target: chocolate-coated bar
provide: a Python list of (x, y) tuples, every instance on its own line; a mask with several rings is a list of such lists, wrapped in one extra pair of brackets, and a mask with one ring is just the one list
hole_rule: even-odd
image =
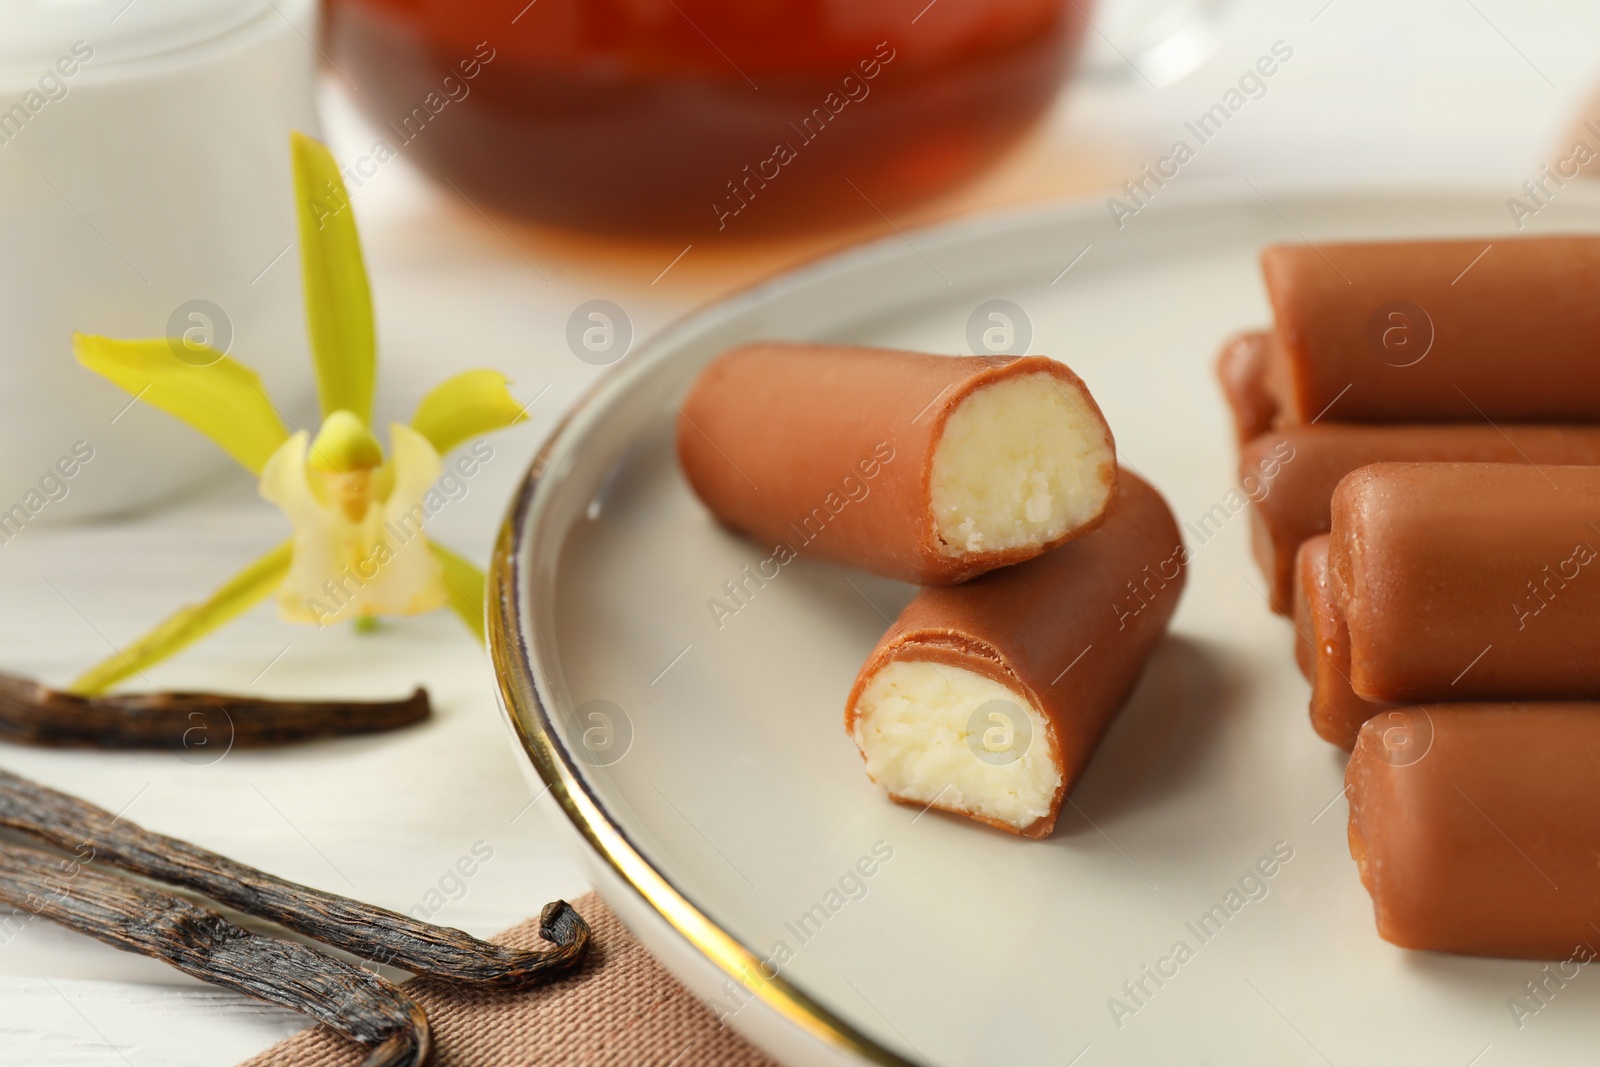
[(1600, 703), (1467, 704), (1389, 709), (1363, 726), (1347, 769), (1350, 850), (1374, 904), (1379, 935), (1401, 947), (1477, 955), (1542, 959), (1569, 959), (1583, 946), (1600, 945), (1594, 925), (1600, 912), (1600, 803)]
[(1316, 634), (1317, 613), (1325, 609), (1327, 588), (1326, 539), (1326, 535), (1306, 541), (1297, 552), (1294, 573), (1292, 609), (1289, 615), (1295, 632), (1294, 651), (1297, 667), (1308, 682), (1315, 679), (1319, 649), (1323, 648), (1323, 642)]
[(1348, 632), (1332, 600), (1328, 574), (1329, 536), (1324, 533), (1303, 543), (1297, 557), (1295, 591), (1296, 660), (1312, 688), (1308, 713), (1314, 730), (1320, 737), (1348, 751), (1354, 746), (1359, 730), (1367, 720), (1391, 705), (1363, 700), (1354, 693), (1349, 680), (1350, 652)]
[(1600, 426), (1453, 425), (1409, 426), (1340, 425), (1326, 422), (1315, 425), (1280, 429), (1258, 437), (1240, 447), (1241, 478), (1260, 478), (1262, 487), (1250, 494), (1254, 548), (1276, 611), (1286, 614), (1292, 599), (1293, 564), (1298, 547), (1309, 537), (1329, 531), (1332, 492), (1342, 477), (1361, 466), (1384, 461), (1454, 461), (1553, 464), (1600, 464)]
[(897, 801), (958, 813), (1013, 833), (1039, 838), (1051, 833), (1061, 805), (1132, 688), (1177, 605), (1185, 577), (1186, 553), (1171, 512), (1155, 489), (1124, 470), (1117, 508), (1102, 527), (1078, 541), (956, 587), (925, 589), (908, 605), (868, 658), (849, 695), (844, 724), (863, 754), (868, 774)]
[(1334, 494), (1329, 560), (1333, 600), (1349, 634), (1352, 689), (1362, 699), (1398, 703), (1500, 699), (1580, 699), (1600, 696), (1600, 567), (1593, 566), (1600, 538), (1600, 467), (1453, 463), (1386, 463), (1364, 467), (1341, 480)]
[(1263, 251), (1262, 265), (1276, 326), (1275, 370), (1264, 375), (1284, 425), (1306, 424), (1319, 417), (1348, 422), (1600, 421), (1600, 362), (1594, 351), (1600, 331), (1600, 236), (1566, 236), (1272, 246)]
[(1265, 379), (1274, 338), (1270, 331), (1248, 331), (1234, 335), (1225, 342), (1216, 362), (1216, 374), (1233, 418), (1237, 440), (1241, 445), (1272, 427), (1278, 403), (1266, 386)]
[(999, 566), (1020, 562), (1090, 531), (1102, 521), (1116, 494), (1114, 442), (1098, 407), (1079, 378), (1063, 365), (1043, 357), (948, 357), (861, 347), (764, 343), (744, 345), (721, 355), (700, 373), (680, 408), (676, 448), (689, 484), (718, 520), (761, 541), (919, 584), (950, 585)]

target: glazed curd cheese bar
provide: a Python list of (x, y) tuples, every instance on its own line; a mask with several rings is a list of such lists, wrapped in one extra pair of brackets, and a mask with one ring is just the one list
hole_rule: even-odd
[(1285, 425), (1306, 424), (1321, 417), (1344, 422), (1600, 422), (1600, 360), (1595, 357), (1600, 328), (1600, 236), (1539, 237), (1270, 246), (1262, 254), (1262, 267), (1275, 321), (1276, 345), (1262, 381), (1276, 401), (1276, 417)]
[(1118, 505), (1103, 526), (1073, 543), (955, 587), (924, 589), (905, 609), (863, 665), (848, 699), (844, 725), (863, 755), (868, 775), (898, 801), (957, 813), (1013, 833), (1042, 839), (1053, 830), (1059, 809), (1132, 689), (1177, 605), (1185, 576), (1186, 556), (1176, 523), (1160, 494), (1136, 476), (1123, 470)]
[(1345, 474), (1370, 464), (1387, 461), (1438, 461), (1555, 464), (1600, 464), (1600, 426), (1564, 426), (1490, 425), (1481, 421), (1474, 425), (1422, 425), (1390, 426), (1324, 423), (1281, 429), (1259, 435), (1240, 447), (1241, 482), (1259, 477), (1260, 487), (1250, 495), (1253, 548), (1268, 587), (1274, 610), (1286, 615), (1293, 598), (1293, 570), (1296, 553), (1303, 541), (1330, 530), (1333, 491)]
[(1226, 341), (1216, 362), (1216, 374), (1234, 421), (1236, 439), (1241, 445), (1273, 427), (1278, 403), (1266, 386), (1265, 376), (1269, 368), (1274, 340), (1271, 331), (1257, 330), (1238, 333)]
[(1600, 805), (1600, 703), (1459, 704), (1457, 705), (1395, 709), (1363, 726), (1347, 769), (1350, 850), (1373, 901), (1379, 935), (1398, 946), (1464, 954), (1562, 960), (1600, 939), (1593, 925), (1600, 914)]
[(1296, 660), (1303, 674), (1312, 686), (1309, 713), (1313, 728), (1320, 737), (1348, 751), (1353, 748), (1362, 725), (1390, 705), (1361, 699), (1350, 686), (1350, 637), (1331, 595), (1329, 583), (1329, 535), (1323, 534), (1306, 541), (1300, 548), (1296, 570), (1294, 619), (1296, 634)]
[(1329, 552), (1329, 591), (1349, 637), (1350, 683), (1363, 700), (1402, 703), (1499, 699), (1562, 699), (1600, 696), (1600, 565), (1595, 564), (1600, 535), (1600, 467), (1477, 463), (1385, 463), (1364, 467), (1341, 480), (1334, 494)]
[(1064, 365), (1043, 357), (951, 357), (851, 346), (764, 342), (734, 348), (708, 364), (678, 409), (677, 448), (682, 469), (694, 491), (718, 520), (767, 544), (784, 543), (801, 552), (925, 586), (955, 584), (999, 566), (1019, 563), (1081, 536), (1102, 523), (1116, 495), (1117, 471), (1112, 433), (1084, 383)]

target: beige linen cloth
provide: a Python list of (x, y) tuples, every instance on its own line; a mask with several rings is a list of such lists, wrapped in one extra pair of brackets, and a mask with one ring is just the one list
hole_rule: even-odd
[[(596, 895), (588, 894), (573, 903), (592, 927), (593, 937), (586, 959), (576, 972), (556, 982), (517, 993), (474, 989), (427, 977), (413, 978), (402, 987), (425, 1011), (432, 1027), (435, 1049), (432, 1063), (439, 1067), (774, 1067), (772, 1061), (718, 1022), (715, 1014), (692, 996), (656, 962)], [(367, 1052), (360, 1046), (318, 1026), (290, 1038), (246, 1062), (240, 1067), (358, 1067)], [(497, 943), (530, 948), (542, 944), (534, 917), (493, 938)]]

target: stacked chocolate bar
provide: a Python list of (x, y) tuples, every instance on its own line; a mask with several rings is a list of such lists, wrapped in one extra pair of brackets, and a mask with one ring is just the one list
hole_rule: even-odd
[(1084, 383), (1064, 365), (1043, 357), (951, 357), (850, 346), (765, 343), (746, 345), (721, 354), (698, 375), (679, 408), (677, 453), (688, 482), (716, 519), (751, 537), (781, 563), (805, 554), (925, 586), (870, 653), (845, 701), (845, 726), (865, 760), (867, 773), (897, 801), (956, 813), (1021, 836), (1044, 838), (1168, 625), (1183, 585), (1187, 558), (1172, 513), (1155, 489), (1117, 465), (1113, 435)]
[(1319, 736), (1354, 752), (1347, 772), (1351, 851), (1375, 903), (1380, 935), (1402, 946), (1477, 954), (1565, 959), (1600, 937), (1600, 817), (1591, 801), (1600, 780), (1600, 702), (1600, 655), (1600, 450), (1600, 237), (1565, 237), (1272, 247), (1262, 257), (1275, 328), (1234, 338), (1217, 365), (1238, 431), (1242, 471), (1264, 480), (1254, 496), (1254, 545), (1275, 611), (1294, 616), (1299, 666), (1312, 683), (1311, 721)]

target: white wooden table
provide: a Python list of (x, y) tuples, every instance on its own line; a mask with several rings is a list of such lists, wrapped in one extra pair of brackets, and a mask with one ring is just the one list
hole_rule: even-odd
[[(546, 901), (587, 888), (550, 821), (552, 803), (525, 787), (496, 711), (485, 654), (448, 613), (395, 622), (376, 635), (286, 627), (265, 606), (148, 676), (157, 685), (260, 691), (270, 695), (398, 695), (424, 683), (434, 696), (434, 721), (396, 734), (264, 752), (231, 752), (215, 764), (199, 757), (3, 749), (0, 765), (84, 796), (145, 825), (318, 887), (409, 911), (435, 890), (451, 896), (431, 917), (484, 936), (533, 914)], [(1168, 89), (1087, 87), (1069, 99), (1022, 167), (1069, 157), (1078, 169), (1053, 187), (1112, 188), (1167, 148), (1185, 117), (1210, 105), (1277, 38), (1292, 42), (1296, 58), (1191, 166), (1268, 181), (1474, 181), (1505, 184), (1507, 197), (1545, 158), (1600, 72), (1600, 10), (1574, 3), (1513, 4), (1510, 0), (1429, 0), (1400, 6), (1386, 0), (1246, 0), (1221, 51), (1191, 77)], [(586, 299), (609, 298), (629, 311), (638, 337), (712, 295), (818, 246), (763, 251), (694, 248), (663, 274), (680, 249), (587, 244), (487, 220), (468, 204), (421, 181), (403, 161), (390, 164), (355, 196), (378, 307), (382, 365), (380, 417), (405, 418), (426, 386), (467, 365), (492, 365), (512, 374), (533, 422), (493, 438), (495, 456), (430, 527), (439, 538), (483, 563), (505, 502), (537, 444), (597, 371), (566, 350), (566, 316)], [(114, 523), (74, 527), (34, 525), (0, 549), (0, 666), (60, 683), (182, 602), (200, 596), (287, 533), (282, 519), (237, 471), (181, 505)], [(0, 947), (0, 1065), (228, 1065), (303, 1027), (300, 1016), (209, 989), (168, 969), (36, 921)], [(373, 140), (336, 87), (326, 91), (329, 136), (340, 155), (361, 155)], [(481, 841), (494, 855), (458, 889), (445, 873)], [(1028, 182), (1000, 174), (969, 198), (1007, 199)]]
[[(203, 754), (121, 754), (5, 748), (0, 766), (76, 793), (149, 828), (182, 837), (300, 882), (404, 911), (444, 901), (430, 918), (486, 936), (537, 913), (546, 901), (587, 891), (582, 878), (521, 776), (496, 707), (485, 652), (450, 612), (394, 621), (376, 634), (286, 626), (266, 605), (147, 675), (153, 685), (309, 696), (405, 694), (420, 683), (431, 691), (436, 716), (424, 726), (386, 735), (213, 758)], [(603, 282), (520, 253), (466, 204), (446, 202), (398, 161), (356, 197), (380, 320), (380, 419), (406, 419), (425, 389), (458, 369), (487, 364), (511, 374), (532, 422), (491, 438), (494, 455), (430, 524), (430, 533), (483, 565), (512, 486), (560, 413), (598, 372), (566, 350), (565, 317), (579, 303), (601, 295), (625, 305), (640, 331), (656, 327), (679, 302), (656, 297), (648, 283), (666, 262)], [(0, 665), (61, 684), (183, 603), (200, 597), (288, 533), (286, 523), (241, 471), (227, 471), (208, 491), (169, 509), (112, 523), (74, 526), (32, 524), (0, 548)], [(115, 951), (40, 920), (0, 945), (0, 1064), (220, 1065), (233, 1063), (306, 1025), (299, 1015), (211, 989), (160, 964)], [(476, 845), (493, 856), (459, 887), (447, 872)], [(332, 98), (329, 129), (356, 129), (339, 99)], [(94, 446), (115, 447), (115, 425)], [(294, 269), (292, 254), (272, 269)]]

